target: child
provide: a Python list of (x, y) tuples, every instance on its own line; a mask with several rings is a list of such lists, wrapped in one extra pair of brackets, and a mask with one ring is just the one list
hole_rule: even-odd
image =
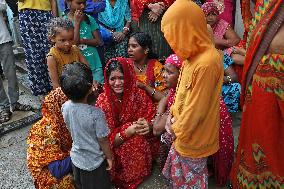
[(61, 18), (54, 18), (49, 22), (48, 27), (48, 35), (50, 39), (54, 46), (50, 50), (47, 56), (47, 62), (49, 74), (52, 83), (53, 89), (59, 87), (59, 79), (61, 75), (64, 64), (69, 64), (75, 61), (79, 61), (88, 64), (78, 48), (73, 44), (74, 34), (74, 28), (72, 22), (68, 20)]
[(92, 71), (94, 81), (95, 81), (101, 84), (103, 83), (103, 73), (101, 61), (96, 47), (100, 46), (104, 43), (101, 38), (99, 30), (99, 26), (96, 22), (94, 18), (88, 15), (83, 12), (86, 6), (86, 0), (67, 0), (67, 5), (70, 10), (64, 18), (69, 18), (73, 22), (75, 30), (74, 36), (75, 44), (77, 44), (81, 51), (83, 55), (86, 59), (89, 64)]
[[(73, 173), (76, 187), (84, 189), (107, 189), (111, 188), (110, 180), (107, 170), (112, 168), (113, 157), (109, 146), (109, 142), (107, 137), (109, 133), (104, 114), (101, 109), (87, 104), (88, 95), (93, 92), (92, 81), (92, 71), (84, 64), (76, 62), (75, 63), (69, 64), (65, 66), (60, 80), (62, 90), (70, 100), (64, 103), (62, 107), (62, 113), (66, 124), (70, 131), (73, 141), (70, 155), (72, 162)], [(106, 156), (107, 163), (105, 160), (104, 160)]]
[(165, 62), (164, 69), (165, 70), (163, 75), (166, 82), (166, 85), (169, 90), (169, 92), (167, 96), (162, 98), (159, 103), (158, 106), (156, 115), (154, 120), (154, 124), (153, 131), (154, 135), (161, 135), (160, 158), (159, 156), (160, 164), (160, 169), (162, 170), (166, 161), (172, 142), (171, 135), (167, 132), (165, 132), (165, 128), (166, 122), (170, 107), (172, 105), (174, 98), (176, 86), (177, 86), (180, 69), (182, 65), (182, 61), (178, 58), (176, 54), (172, 54), (167, 58)]

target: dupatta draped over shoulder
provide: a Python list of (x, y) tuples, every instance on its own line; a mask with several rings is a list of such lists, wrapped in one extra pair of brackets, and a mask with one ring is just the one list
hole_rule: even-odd
[(62, 160), (69, 156), (69, 152), (72, 146), (72, 139), (70, 134), (64, 122), (63, 117), (61, 113), (61, 107), (64, 102), (67, 101), (67, 98), (62, 91), (61, 88), (57, 88), (47, 95), (42, 105), (42, 112), (43, 118), (32, 126), (28, 135), (27, 144), (28, 144), (27, 155), (27, 165), (33, 177), (36, 188), (52, 188), (56, 186), (59, 188), (70, 189), (74, 188), (72, 181), (72, 176), (70, 175), (65, 176), (61, 179), (57, 179), (51, 175), (49, 171), (47, 166), (52, 162), (58, 160)]
[(114, 145), (115, 136), (120, 132), (124, 131), (134, 122), (141, 118), (145, 118), (150, 123), (155, 113), (154, 105), (151, 100), (144, 91), (136, 87), (135, 73), (131, 64), (124, 58), (116, 58), (115, 60), (119, 61), (122, 65), (124, 74), (124, 89), (122, 101), (119, 101), (108, 84), (108, 80), (105, 72), (105, 80), (104, 91), (98, 98), (96, 106), (101, 108), (105, 114), (110, 131), (109, 139), (111, 148), (113, 152), (115, 161), (114, 168), (110, 171), (114, 185), (126, 188), (136, 188), (143, 180), (146, 177), (151, 174), (152, 160), (152, 151), (155, 150), (151, 147), (153, 138), (149, 136), (144, 136), (136, 135), (129, 138), (122, 144), (116, 147)]

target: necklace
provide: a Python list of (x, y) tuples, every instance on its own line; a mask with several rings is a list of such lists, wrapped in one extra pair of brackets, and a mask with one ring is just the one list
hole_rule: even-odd
[(136, 68), (137, 68), (140, 73), (142, 73), (146, 67), (147, 65), (148, 64), (144, 64), (142, 68), (139, 68), (136, 64), (135, 62), (134, 64)]

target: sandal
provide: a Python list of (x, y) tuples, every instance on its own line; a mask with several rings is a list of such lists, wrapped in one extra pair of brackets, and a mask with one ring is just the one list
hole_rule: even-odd
[(30, 111), (34, 109), (29, 105), (23, 104), (22, 104), (18, 102), (16, 102), (13, 108), (13, 111)]
[(1, 124), (7, 122), (11, 119), (12, 113), (10, 110), (4, 110), (0, 112), (0, 122)]

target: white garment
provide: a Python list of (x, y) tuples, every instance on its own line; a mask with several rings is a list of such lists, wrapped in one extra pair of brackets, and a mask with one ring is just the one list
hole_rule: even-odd
[(237, 0), (236, 3), (235, 21), (235, 25), (234, 29), (238, 35), (239, 36), (242, 38), (244, 33), (244, 27), (242, 18), (241, 9), (240, 0)]
[(3, 12), (1, 11), (5, 11), (7, 9), (7, 5), (5, 1), (6, 0), (0, 0), (0, 44), (2, 44), (12, 41), (12, 38), (8, 30), (5, 22), (3, 16)]

